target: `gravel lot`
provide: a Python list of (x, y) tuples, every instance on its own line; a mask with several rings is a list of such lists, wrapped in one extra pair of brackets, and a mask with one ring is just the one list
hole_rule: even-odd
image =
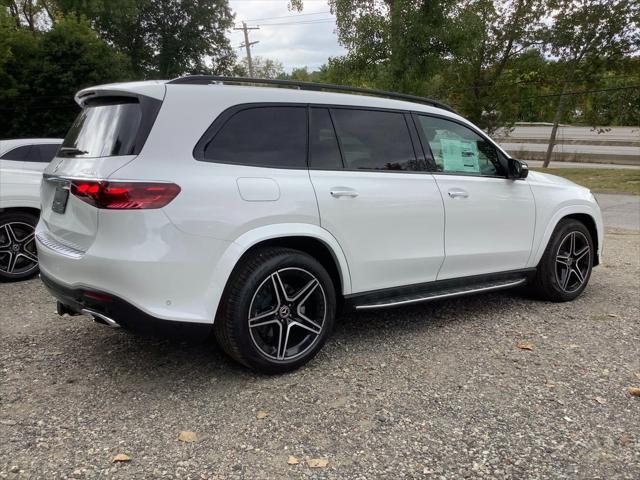
[[(194, 478), (356, 478), (640, 478), (640, 398), (630, 395), (628, 388), (640, 385), (640, 233), (622, 229), (606, 234), (606, 264), (596, 269), (586, 293), (572, 304), (540, 303), (512, 293), (492, 294), (394, 310), (347, 315), (338, 325), (332, 339), (310, 366), (279, 378), (256, 375), (231, 363), (212, 345), (177, 343), (139, 338), (94, 324), (83, 317), (57, 318), (54, 303), (38, 280), (17, 284), (0, 284), (0, 478)], [(196, 432), (196, 442), (178, 441), (180, 431)], [(116, 453), (129, 455), (130, 462), (111, 463)], [(316, 459), (329, 460), (325, 467), (310, 468)], [(516, 348), (520, 342), (530, 342), (532, 350)]]

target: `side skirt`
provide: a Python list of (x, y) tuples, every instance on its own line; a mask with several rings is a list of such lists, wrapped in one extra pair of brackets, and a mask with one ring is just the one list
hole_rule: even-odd
[(400, 306), (440, 299), (449, 298), (516, 287), (526, 283), (535, 275), (536, 268), (528, 269), (442, 280), (420, 284), (390, 288), (368, 292), (356, 293), (345, 297), (346, 305), (351, 308), (358, 310), (365, 310)]

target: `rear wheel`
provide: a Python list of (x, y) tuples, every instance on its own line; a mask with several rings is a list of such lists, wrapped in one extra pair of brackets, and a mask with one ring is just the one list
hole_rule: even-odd
[(538, 267), (533, 285), (538, 295), (545, 299), (558, 302), (570, 301), (579, 296), (586, 287), (591, 274), (595, 252), (593, 242), (590, 233), (583, 223), (572, 219), (567, 219), (560, 222), (551, 237)]
[(29, 279), (38, 272), (38, 262), (35, 241), (35, 229), (38, 219), (35, 215), (23, 212), (5, 212), (0, 214), (0, 281), (15, 281)]
[(267, 373), (281, 373), (295, 369), (311, 360), (324, 344), (332, 329), (336, 310), (336, 295), (330, 277), (322, 265), (311, 256), (296, 250), (280, 248), (265, 248), (249, 253), (234, 270), (224, 294), (214, 326), (215, 335), (220, 345), (231, 357), (249, 367)]

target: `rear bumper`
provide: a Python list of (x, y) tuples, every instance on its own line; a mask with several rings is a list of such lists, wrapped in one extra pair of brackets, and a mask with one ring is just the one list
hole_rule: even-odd
[(67, 310), (78, 314), (88, 310), (97, 314), (111, 319), (124, 328), (140, 334), (164, 337), (173, 337), (205, 339), (211, 334), (212, 325), (208, 324), (166, 320), (151, 316), (122, 299), (107, 293), (92, 289), (76, 288), (70, 288), (57, 282), (45, 274), (40, 274), (41, 280), (49, 291)]
[(152, 318), (189, 323), (213, 324), (219, 299), (226, 284), (219, 267), (222, 255), (229, 249), (230, 243), (205, 237), (186, 234), (175, 227), (160, 210), (143, 211), (100, 212), (99, 228), (89, 245), (72, 244), (73, 238), (41, 219), (36, 229), (36, 242), (38, 250), (40, 270), (45, 277), (66, 288), (78, 290), (87, 289), (106, 293), (127, 303)]

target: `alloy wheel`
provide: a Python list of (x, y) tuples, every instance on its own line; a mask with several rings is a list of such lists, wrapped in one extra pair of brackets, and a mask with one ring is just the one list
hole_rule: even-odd
[(559, 285), (565, 292), (570, 293), (577, 291), (585, 282), (588, 277), (591, 266), (590, 244), (586, 236), (582, 233), (578, 231), (574, 231), (567, 234), (561, 242), (556, 255), (556, 277)]
[(10, 222), (0, 225), (0, 271), (10, 275), (20, 276), (27, 275), (35, 270), (38, 266), (38, 261), (35, 240), (35, 230), (33, 226), (24, 222)]
[(295, 267), (279, 269), (267, 277), (258, 287), (254, 294), (249, 308), (248, 323), (250, 335), (255, 347), (265, 356), (273, 360), (286, 361), (300, 357), (313, 348), (322, 333), (327, 311), (327, 299), (322, 285), (314, 275), (306, 270)]

